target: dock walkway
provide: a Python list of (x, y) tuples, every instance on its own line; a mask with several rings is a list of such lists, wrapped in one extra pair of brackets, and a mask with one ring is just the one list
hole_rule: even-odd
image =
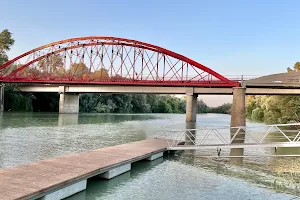
[[(27, 199), (57, 199), (64, 198), (85, 189), (86, 187), (86, 179), (99, 175), (105, 178), (110, 178), (108, 173), (111, 171), (114, 176), (130, 170), (131, 163), (144, 159), (152, 160), (162, 156), (163, 152), (167, 150), (167, 144), (165, 139), (149, 139), (147, 140), (139, 141), (100, 149), (82, 153), (62, 156), (57, 158), (50, 159), (12, 168), (5, 169), (0, 171), (0, 200)], [(122, 169), (122, 166), (126, 166), (126, 169)]]

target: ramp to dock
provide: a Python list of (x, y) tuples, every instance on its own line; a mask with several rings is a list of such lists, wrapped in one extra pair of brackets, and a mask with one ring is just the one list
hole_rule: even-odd
[[(86, 181), (88, 178), (106, 173), (113, 169), (114, 175), (118, 170), (124, 172), (124, 169), (120, 168), (125, 165), (127, 169), (129, 164), (144, 159), (152, 160), (158, 157), (165, 151), (167, 150), (167, 143), (165, 139), (148, 139), (146, 140), (140, 141), (114, 146), (77, 154), (67, 155), (60, 157), (41, 161), (13, 168), (4, 169), (0, 171), (0, 200), (25, 199), (52, 199), (56, 194), (56, 198), (64, 198), (67, 196), (58, 196), (62, 193), (67, 193), (74, 190), (73, 194), (86, 188)], [(81, 190), (77, 188), (85, 184)]]

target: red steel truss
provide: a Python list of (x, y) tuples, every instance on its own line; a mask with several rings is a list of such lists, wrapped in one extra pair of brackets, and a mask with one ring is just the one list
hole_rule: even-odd
[(93, 36), (89, 37), (74, 38), (51, 43), (29, 51), (7, 62), (0, 67), (0, 82), (34, 83), (73, 84), (94, 84), (127, 85), (166, 86), (188, 86), (211, 87), (230, 87), (239, 86), (238, 82), (231, 81), (207, 67), (184, 56), (163, 48), (157, 46), (134, 40), (112, 37), (103, 37)]

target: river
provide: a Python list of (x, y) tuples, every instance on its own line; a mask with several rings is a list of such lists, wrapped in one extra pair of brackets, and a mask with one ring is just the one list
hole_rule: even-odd
[[(83, 199), (89, 200), (104, 199), (209, 199), (296, 199), (300, 189), (300, 159), (292, 157), (287, 158), (279, 157), (250, 157), (244, 158), (242, 164), (232, 165), (227, 159), (215, 158), (204, 158), (200, 156), (212, 152), (204, 151), (202, 152), (178, 152), (173, 155), (167, 155), (153, 162), (142, 162), (134, 163), (131, 171), (108, 181), (95, 178), (89, 179), (87, 190), (68, 198), (68, 200)], [(96, 114), (62, 115), (55, 113), (20, 113), (6, 112), (0, 115), (0, 168), (3, 169), (63, 155), (87, 151), (113, 145), (157, 137), (161, 137), (164, 131), (173, 130), (181, 130), (185, 128), (185, 114)], [(212, 114), (197, 114), (197, 128), (205, 127), (228, 126), (230, 121), (230, 115)], [(263, 155), (272, 153), (272, 149), (253, 149), (248, 152)], [(280, 152), (300, 153), (299, 149), (291, 148), (287, 150), (282, 148)], [(247, 122), (247, 126), (258, 127), (264, 127), (264, 124)]]

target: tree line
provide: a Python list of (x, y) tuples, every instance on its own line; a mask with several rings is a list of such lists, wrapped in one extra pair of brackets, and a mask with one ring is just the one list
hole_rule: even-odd
[[(185, 113), (186, 107), (186, 98), (181, 96), (181, 98), (171, 95), (140, 94), (80, 94), (79, 104), (80, 112), (91, 113)], [(5, 87), (4, 104), (4, 111), (22, 111), (45, 112), (58, 112), (59, 106), (59, 94), (51, 93), (19, 93), (16, 88), (17, 85), (9, 85)], [(219, 113), (230, 114), (231, 104), (225, 104), (213, 108), (206, 105), (202, 100), (198, 100), (197, 105), (198, 113)]]
[[(272, 124), (280, 123), (299, 122), (300, 120), (300, 97), (293, 95), (286, 95), (282, 96), (276, 95), (254, 95), (256, 96), (250, 95), (252, 96), (247, 96), (246, 101), (246, 116), (250, 119), (254, 121), (265, 122), (263, 123)], [(300, 62), (296, 62), (293, 67), (286, 70), (289, 72), (296, 72), (300, 71)]]

